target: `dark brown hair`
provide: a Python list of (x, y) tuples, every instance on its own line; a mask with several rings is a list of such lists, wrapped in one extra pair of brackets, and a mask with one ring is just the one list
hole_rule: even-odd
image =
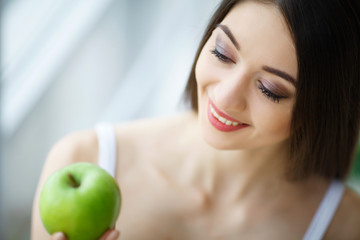
[[(329, 179), (334, 178), (345, 179), (348, 175), (359, 136), (360, 118), (360, 5), (357, 0), (256, 0), (257, 2), (274, 4), (283, 14), (293, 38), (297, 54), (298, 68), (296, 91), (296, 101), (293, 109), (290, 138), (290, 156), (288, 168), (288, 177), (293, 180), (300, 180), (310, 176), (321, 176)], [(195, 112), (198, 108), (197, 89), (195, 75), (195, 67), (201, 51), (217, 24), (221, 22), (232, 8), (243, 0), (223, 0), (213, 15), (198, 48), (185, 91), (186, 99), (190, 101), (191, 107)]]

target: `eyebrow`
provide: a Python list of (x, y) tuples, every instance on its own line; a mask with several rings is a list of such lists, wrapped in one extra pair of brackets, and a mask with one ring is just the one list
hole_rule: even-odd
[(218, 24), (217, 27), (219, 27), (229, 38), (236, 48), (238, 50), (240, 49), (240, 45), (239, 44), (236, 40), (234, 36), (230, 30), (226, 25)]
[[(294, 85), (296, 85), (296, 82), (294, 77), (293, 77), (289, 74), (283, 71), (267, 66), (263, 66), (262, 69), (267, 72), (274, 74), (290, 82)], [(240, 50), (240, 45), (235, 38), (231, 31), (226, 25), (218, 24), (217, 23), (217, 27), (219, 27), (229, 38), (236, 48), (238, 50)]]
[(267, 66), (263, 66), (262, 69), (267, 72), (274, 74), (290, 82), (294, 85), (296, 85), (296, 82), (294, 77), (293, 77), (289, 74), (283, 71)]

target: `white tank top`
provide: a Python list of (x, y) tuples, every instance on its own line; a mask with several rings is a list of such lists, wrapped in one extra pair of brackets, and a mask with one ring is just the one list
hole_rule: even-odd
[(116, 153), (116, 138), (114, 129), (113, 125), (107, 124), (100, 124), (95, 127), (98, 139), (98, 150), (99, 148), (98, 157), (98, 165), (104, 169), (111, 175), (115, 178), (116, 171), (115, 173), (116, 167), (116, 158), (117, 160)]
[[(335, 213), (342, 198), (345, 189), (345, 185), (341, 182), (336, 180), (333, 180), (329, 187), (306, 232), (302, 240), (321, 240), (323, 237)], [(99, 166), (109, 172), (114, 178), (116, 173), (116, 151), (117, 153), (116, 145), (116, 138), (114, 128), (112, 125), (106, 124), (100, 124), (96, 126), (96, 130), (98, 138), (99, 151), (98, 162)]]

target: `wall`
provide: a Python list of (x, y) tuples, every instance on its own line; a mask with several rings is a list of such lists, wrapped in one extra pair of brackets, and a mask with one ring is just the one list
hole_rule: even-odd
[[(51, 79), (51, 84), (17, 130), (4, 140), (3, 160), (1, 164), (1, 187), (2, 224), (3, 230), (0, 234), (0, 239), (29, 239), (32, 201), (43, 163), (49, 150), (54, 143), (69, 132), (92, 127), (99, 121), (127, 121), (138, 118), (170, 114), (182, 110), (181, 96), (197, 44), (208, 18), (218, 1), (212, 0), (178, 0), (174, 1), (158, 0), (130, 0), (128, 1), (113, 1), (101, 18), (91, 29), (72, 53), (64, 65), (58, 66), (57, 74)], [(134, 99), (129, 107), (129, 98)], [(146, 112), (143, 106), (147, 103)]]

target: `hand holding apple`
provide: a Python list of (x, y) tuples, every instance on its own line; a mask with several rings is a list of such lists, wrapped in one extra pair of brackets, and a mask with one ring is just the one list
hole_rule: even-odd
[(85, 240), (98, 239), (109, 229), (113, 228), (120, 211), (121, 201), (121, 196), (119, 188), (115, 180), (104, 170), (96, 165), (82, 162), (69, 165), (57, 171), (49, 177), (43, 187), (40, 198), (40, 213), (44, 226), (50, 234), (61, 231), (66, 234), (68, 240)]
[[(120, 232), (118, 230), (112, 229), (107, 231), (101, 236), (102, 237), (98, 240), (118, 240), (119, 236), (120, 236)], [(60, 232), (56, 232), (51, 236), (50, 240), (68, 240), (65, 235), (64, 233)]]

